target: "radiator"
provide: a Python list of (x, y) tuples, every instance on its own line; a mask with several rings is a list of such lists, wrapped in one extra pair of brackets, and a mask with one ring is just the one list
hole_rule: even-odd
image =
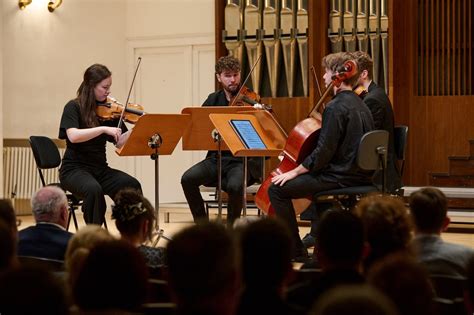
[[(39, 189), (42, 185), (31, 148), (28, 146), (15, 146), (9, 147), (5, 146), (3, 149), (3, 188), (4, 186), (3, 196), (11, 199), (16, 211), (17, 215), (27, 215), (31, 214), (30, 199), (33, 193)], [(58, 168), (53, 169), (43, 170), (46, 184), (58, 182)], [(60, 149), (61, 157), (65, 149)]]

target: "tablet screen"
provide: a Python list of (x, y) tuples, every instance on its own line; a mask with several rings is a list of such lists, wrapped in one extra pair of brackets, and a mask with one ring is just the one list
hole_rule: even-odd
[(247, 149), (266, 149), (266, 147), (250, 120), (241, 120), (231, 119), (230, 123), (232, 127), (243, 143)]

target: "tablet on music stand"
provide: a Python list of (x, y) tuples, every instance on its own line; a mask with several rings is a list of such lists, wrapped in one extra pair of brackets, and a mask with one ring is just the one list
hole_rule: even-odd
[(229, 122), (232, 127), (240, 139), (247, 149), (266, 149), (266, 146), (260, 137), (255, 128), (252, 124), (250, 120), (231, 119)]

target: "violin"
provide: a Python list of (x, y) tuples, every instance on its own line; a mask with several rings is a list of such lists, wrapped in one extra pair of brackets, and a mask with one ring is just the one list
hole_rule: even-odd
[[(120, 118), (124, 109), (124, 105), (119, 102), (111, 97), (107, 97), (106, 102), (102, 104), (98, 104), (95, 110), (96, 114), (100, 120), (112, 120)], [(133, 104), (129, 103), (125, 111), (124, 116), (124, 120), (130, 123), (135, 124), (141, 116), (145, 114), (144, 107), (138, 104)]]
[[(294, 169), (300, 165), (307, 156), (313, 151), (317, 144), (322, 124), (322, 119), (321, 115), (318, 111), (323, 103), (325, 98), (334, 87), (339, 87), (343, 81), (357, 74), (357, 66), (354, 61), (348, 60), (336, 73), (332, 78), (331, 82), (321, 96), (319, 100), (309, 113), (307, 118), (299, 122), (289, 133), (283, 152), (283, 158), (277, 168), (271, 172), (267, 178), (261, 185), (255, 196), (255, 202), (258, 208), (267, 214), (274, 214), (274, 210), (270, 202), (268, 194), (268, 190), (272, 183), (272, 177), (285, 173)], [(292, 201), (295, 211), (298, 214), (304, 211), (311, 202), (308, 198), (292, 199)]]

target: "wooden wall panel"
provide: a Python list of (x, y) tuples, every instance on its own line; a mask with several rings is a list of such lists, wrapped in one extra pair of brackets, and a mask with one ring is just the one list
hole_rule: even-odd
[[(459, 96), (444, 96), (442, 95), (470, 94), (472, 82), (470, 71), (472, 58), (472, 31), (461, 27), (463, 21), (469, 24), (471, 19), (470, 0), (465, 5), (467, 12), (465, 21), (461, 14), (462, 10), (456, 9), (454, 5), (457, 0), (392, 1), (390, 3), (391, 21), (390, 51), (392, 55), (390, 67), (391, 71), (391, 97), (394, 107), (396, 123), (409, 125), (408, 150), (404, 183), (408, 185), (428, 185), (428, 172), (449, 172), (449, 155), (469, 155), (469, 140), (474, 138), (474, 125), (471, 120), (474, 115), (474, 95)], [(435, 35), (423, 28), (431, 28), (436, 30)], [(425, 14), (419, 14), (418, 10), (424, 10)], [(432, 19), (433, 15), (441, 19)], [(456, 49), (461, 50), (461, 53), (456, 53)], [(461, 0), (461, 8), (465, 7)]]

